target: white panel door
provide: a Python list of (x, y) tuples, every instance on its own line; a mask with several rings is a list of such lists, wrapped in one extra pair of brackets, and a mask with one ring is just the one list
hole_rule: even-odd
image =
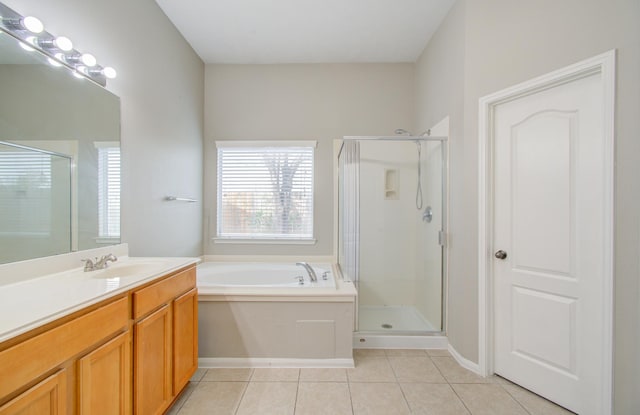
[(602, 283), (604, 274), (604, 212), (606, 196), (603, 121), (602, 75), (598, 73), (497, 105), (494, 114), (494, 252), (494, 369), (496, 373), (582, 415), (596, 410), (601, 390), (598, 377), (602, 370)]

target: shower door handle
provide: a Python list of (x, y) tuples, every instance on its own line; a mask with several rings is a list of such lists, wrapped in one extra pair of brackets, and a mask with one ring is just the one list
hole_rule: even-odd
[(507, 258), (507, 254), (506, 252), (502, 250), (498, 250), (494, 255), (497, 259), (499, 259), (503, 260)]

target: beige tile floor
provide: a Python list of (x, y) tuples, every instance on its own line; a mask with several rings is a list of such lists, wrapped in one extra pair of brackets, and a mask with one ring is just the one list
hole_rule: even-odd
[(168, 415), (247, 415), (293, 414), (298, 415), (361, 415), (393, 415), (412, 414), (435, 415), (521, 415), (551, 415), (572, 413), (500, 377), (482, 378), (463, 368), (444, 350), (360, 350), (354, 350), (355, 368), (351, 369), (199, 369), (183, 393), (169, 411)]

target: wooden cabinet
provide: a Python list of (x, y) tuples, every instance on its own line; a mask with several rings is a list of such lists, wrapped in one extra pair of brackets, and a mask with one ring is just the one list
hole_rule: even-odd
[(197, 292), (194, 288), (176, 299), (173, 303), (173, 366), (174, 370), (173, 377), (173, 392), (176, 396), (188, 382), (198, 366), (198, 311)]
[(168, 407), (172, 400), (171, 367), (171, 309), (167, 304), (134, 325), (134, 337), (135, 341), (134, 352), (135, 359), (134, 372), (135, 386), (134, 390), (136, 414), (156, 414), (161, 413)]
[(197, 297), (195, 267), (164, 279), (156, 283), (133, 292), (134, 338), (134, 405), (136, 414), (162, 414), (184, 387), (197, 368)]
[[(2, 371), (0, 378), (0, 399), (2, 415), (15, 414), (74, 414), (78, 412), (75, 405), (76, 397), (80, 395), (76, 382), (79, 377), (76, 372), (79, 356), (98, 356), (102, 348), (110, 344), (110, 340), (121, 333), (127, 333), (130, 319), (128, 296), (121, 296), (77, 313), (54, 323), (30, 336), (26, 335), (23, 341), (0, 343), (0, 367)], [(96, 370), (100, 370), (100, 363), (96, 362)], [(94, 399), (87, 393), (86, 399)], [(123, 352), (129, 357), (130, 350)], [(125, 360), (120, 363), (126, 365), (129, 363)], [(103, 376), (103, 371), (97, 375)], [(131, 371), (128, 367), (127, 374)], [(99, 389), (93, 388), (92, 392)]]
[(163, 413), (183, 389), (197, 368), (197, 299), (195, 265), (159, 278), (152, 282), (72, 314), (52, 323), (0, 344), (0, 415), (57, 415), (70, 414), (93, 415), (146, 415)]
[(67, 379), (65, 370), (61, 370), (42, 381), (21, 394), (4, 405), (0, 407), (0, 415), (41, 415), (45, 414), (58, 415), (62, 415), (67, 413), (67, 406), (66, 385)]
[(78, 391), (79, 413), (83, 415), (129, 415), (131, 411), (131, 349), (130, 332), (126, 331), (78, 360)]

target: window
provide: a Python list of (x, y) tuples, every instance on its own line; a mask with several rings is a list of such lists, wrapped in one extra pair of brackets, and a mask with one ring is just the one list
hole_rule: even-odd
[(95, 144), (98, 150), (98, 239), (107, 240), (104, 242), (114, 242), (111, 240), (120, 238), (120, 150), (119, 143), (115, 142), (96, 142)]
[(267, 240), (313, 240), (313, 189), (314, 151), (316, 143), (312, 141), (264, 142), (238, 142), (218, 141), (217, 200), (217, 239), (222, 240), (262, 239)]

